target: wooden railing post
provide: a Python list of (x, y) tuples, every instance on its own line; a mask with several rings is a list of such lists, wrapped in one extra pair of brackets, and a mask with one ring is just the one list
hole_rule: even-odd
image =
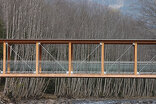
[(134, 43), (134, 75), (137, 75), (137, 43)]
[(9, 44), (7, 44), (8, 52), (7, 57), (8, 55), (7, 66), (7, 73), (10, 73), (10, 48)]
[(72, 67), (72, 44), (73, 43), (69, 42), (69, 60), (67, 61), (69, 61), (68, 65), (68, 69), (69, 75), (71, 75)]
[(7, 73), (6, 72), (6, 42), (3, 42), (3, 74)]
[(104, 43), (103, 42), (99, 44), (101, 44), (101, 74), (104, 75)]
[(39, 42), (37, 42), (36, 45), (36, 74), (40, 73), (39, 72)]
[(40, 44), (39, 45), (39, 73), (43, 72), (42, 71), (41, 65), (42, 61), (41, 63), (42, 55), (42, 48)]

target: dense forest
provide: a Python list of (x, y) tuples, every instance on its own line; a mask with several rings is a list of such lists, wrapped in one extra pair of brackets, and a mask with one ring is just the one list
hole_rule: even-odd
[[(139, 7), (140, 15), (134, 18), (134, 17), (123, 14), (119, 10), (111, 8), (107, 6), (96, 3), (89, 0), (21, 0), (0, 0), (0, 39), (7, 39), (156, 39), (156, 0), (139, 0), (142, 6)], [(37, 98), (41, 97), (45, 93), (54, 94), (58, 97), (78, 98), (85, 97), (101, 97), (105, 98), (112, 97), (120, 97), (124, 98), (133, 97), (147, 97), (156, 96), (156, 79), (146, 79), (124, 78), (8, 78), (4, 79), (0, 79), (1, 81), (0, 85), (5, 87), (0, 87), (3, 92), (3, 94), (15, 100), (25, 99), (33, 97), (33, 98)], [(12, 47), (23, 59), (30, 60), (35, 60), (35, 53), (34, 46), (30, 45), (17, 45)], [(115, 60), (130, 46), (115, 46), (111, 45), (105, 47), (105, 60)], [(83, 60), (91, 52), (87, 50), (92, 50), (97, 46), (93, 45), (74, 45), (73, 60)], [(46, 45), (47, 50), (53, 54), (57, 60), (68, 60), (68, 55), (67, 57), (68, 50), (67, 46), (61, 45), (58, 46)], [(150, 46), (148, 47), (141, 47), (138, 50), (141, 54), (138, 55), (138, 60), (147, 61), (151, 59), (155, 55), (156, 51), (156, 46)], [(100, 61), (100, 49), (97, 49), (93, 55), (86, 60), (88, 61)], [(119, 60), (133, 61), (132, 52), (133, 54), (133, 48), (131, 50)], [(43, 60), (49, 60), (54, 61), (44, 50), (43, 53)], [(12, 60), (21, 60), (12, 50)], [(2, 51), (0, 51), (0, 57), (2, 60)]]

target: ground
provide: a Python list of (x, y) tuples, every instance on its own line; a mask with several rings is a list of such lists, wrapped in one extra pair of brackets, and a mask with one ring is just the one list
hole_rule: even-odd
[(121, 99), (110, 98), (108, 99), (101, 99), (103, 98), (99, 99), (92, 98), (82, 99), (72, 99), (62, 98), (58, 98), (54, 95), (50, 94), (46, 94), (40, 99), (33, 99), (23, 100), (16, 102), (17, 103), (11, 101), (10, 99), (5, 96), (4, 96), (2, 92), (0, 92), (0, 104), (156, 104), (156, 99), (155, 97), (151, 98), (137, 98)]

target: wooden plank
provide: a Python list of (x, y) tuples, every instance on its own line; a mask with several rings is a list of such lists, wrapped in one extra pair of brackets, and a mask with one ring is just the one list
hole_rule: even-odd
[(68, 70), (69, 74), (70, 75), (71, 75), (72, 67), (72, 44), (73, 43), (69, 42), (69, 57), (68, 55), (69, 59), (68, 62), (69, 60), (68, 66), (69, 64), (68, 68), (69, 72)]
[(0, 75), (0, 77), (35, 77), (33, 78), (42, 77), (47, 78), (47, 77), (51, 78), (55, 78), (58, 77), (63, 78), (67, 77), (68, 78), (72, 77), (83, 78), (156, 78), (156, 75), (149, 75), (151, 74), (147, 75), (141, 75), (127, 74), (114, 74), (116, 75), (111, 74), (107, 74), (103, 75), (99, 74), (70, 74), (72, 75), (66, 74), (4, 74)]
[(4, 42), (3, 45), (3, 74), (7, 73), (6, 72), (6, 42)]
[(10, 57), (10, 47), (8, 43), (7, 45), (8, 51), (8, 55), (7, 53), (8, 57), (7, 66), (7, 73), (10, 73), (10, 60), (11, 62)]
[(134, 43), (134, 74), (137, 75), (137, 43)]
[(36, 74), (39, 74), (39, 42), (37, 42), (36, 45)]
[(104, 43), (101, 43), (102, 47), (101, 45), (101, 74), (104, 75)]

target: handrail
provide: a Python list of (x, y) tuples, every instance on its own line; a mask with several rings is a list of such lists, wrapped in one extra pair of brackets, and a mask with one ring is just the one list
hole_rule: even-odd
[(98, 39), (99, 40), (95, 39), (97, 40), (90, 39), (86, 40), (88, 39), (77, 39), (79, 40), (73, 39), (51, 39), (53, 40), (47, 39), (42, 39), (44, 40), (38, 39), (31, 40), (21, 39), (22, 40), (16, 39), (13, 40), (9, 39), (1, 39), (0, 42), (1, 45), (4, 42), (12, 44), (36, 44), (36, 42), (40, 42), (42, 44), (68, 44), (70, 42), (74, 44), (98, 44), (104, 42), (102, 43), (109, 44), (131, 44), (135, 43), (142, 44), (156, 44), (156, 39), (138, 39), (140, 40), (132, 39), (114, 39), (104, 40), (100, 39), (102, 40)]

